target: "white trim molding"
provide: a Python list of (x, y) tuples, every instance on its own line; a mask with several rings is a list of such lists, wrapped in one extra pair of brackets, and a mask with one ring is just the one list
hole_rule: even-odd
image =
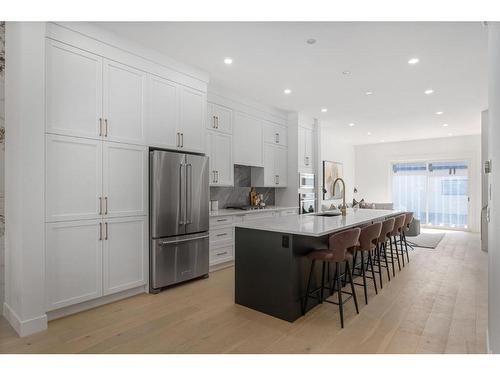
[(14, 329), (20, 337), (25, 337), (43, 330), (47, 329), (47, 316), (46, 314), (33, 318), (22, 321), (12, 308), (5, 302), (3, 305), (3, 314), (6, 319)]

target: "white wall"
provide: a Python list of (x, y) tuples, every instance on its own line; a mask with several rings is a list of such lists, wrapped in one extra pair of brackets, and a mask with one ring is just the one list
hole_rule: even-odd
[(360, 145), (355, 146), (355, 155), (356, 185), (358, 192), (356, 199), (364, 198), (367, 202), (392, 202), (391, 168), (391, 162), (398, 161), (453, 159), (466, 159), (470, 161), (470, 181), (469, 185), (471, 202), (471, 219), (469, 223), (472, 231), (478, 232), (480, 227), (481, 161), (481, 135), (441, 138), (425, 140)]
[(494, 353), (500, 353), (500, 251), (499, 247), (500, 207), (500, 182), (499, 174), (500, 152), (500, 22), (489, 23), (489, 131), (491, 140), (490, 155), (492, 159), (492, 173), (490, 177), (491, 188), (490, 217), (488, 243), (489, 266), (488, 309), (488, 330), (489, 350)]
[[(3, 306), (5, 291), (5, 263), (4, 240), (3, 229), (4, 223), (0, 220), (0, 306)], [(4, 215), (4, 161), (5, 151), (3, 142), (0, 145), (0, 215)], [(4, 64), (1, 62), (0, 73), (0, 128), (3, 128), (5, 123), (4, 100)], [(4, 54), (5, 26), (5, 22), (0, 22), (0, 54)]]
[(343, 164), (344, 180), (346, 184), (346, 203), (352, 203), (353, 195), (353, 191), (355, 180), (355, 149), (353, 145), (349, 143), (345, 143), (339, 140), (338, 134), (327, 123), (323, 122), (319, 124), (317, 132), (318, 138), (318, 157), (317, 161), (318, 179), (318, 198), (320, 211), (322, 205), (328, 205), (333, 204), (338, 205), (343, 200), (337, 200), (323, 201), (323, 195), (321, 191), (323, 178), (323, 168), (322, 163), (324, 160), (338, 162)]
[(47, 318), (45, 313), (44, 244), (44, 124), (45, 113), (44, 104), (45, 38), (45, 24), (37, 22), (8, 22), (6, 29), (5, 116), (7, 140), (5, 146), (5, 214), (6, 218), (5, 247), (5, 263), (6, 267), (4, 315), (21, 337), (47, 328)]

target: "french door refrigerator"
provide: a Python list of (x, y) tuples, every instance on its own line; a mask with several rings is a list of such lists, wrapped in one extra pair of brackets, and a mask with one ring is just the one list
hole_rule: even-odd
[(188, 154), (159, 150), (150, 150), (150, 291), (154, 293), (159, 292), (161, 288), (202, 276), (208, 275), (209, 261), (209, 213), (208, 157), (199, 155)]

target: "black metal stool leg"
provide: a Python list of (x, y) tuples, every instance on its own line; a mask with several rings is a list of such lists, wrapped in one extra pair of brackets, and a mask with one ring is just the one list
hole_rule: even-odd
[(400, 234), (399, 238), (401, 253), (401, 255), (403, 267), (405, 267), (405, 263), (404, 254), (403, 244), (402, 235)]
[(311, 264), (310, 271), (307, 284), (306, 290), (306, 294), (304, 300), (302, 312), (302, 316), (303, 314), (304, 316), (307, 309), (307, 302), (308, 302), (310, 286), (313, 272), (314, 272), (315, 260), (312, 260)]
[(319, 303), (322, 304), (324, 299), (324, 287), (325, 273), (326, 263), (324, 260), (322, 263), (321, 283), (321, 287), (319, 295), (320, 296)]
[(383, 252), (386, 266), (387, 274), (389, 282), (391, 280), (390, 276), (390, 272), (387, 258), (386, 249), (386, 243), (382, 244), (381, 243), (381, 248), (383, 248), (384, 252)]
[(341, 327), (344, 328), (343, 310), (342, 291), (340, 275), (339, 267), (339, 263), (337, 261), (336, 263), (337, 285), (338, 289), (338, 298), (340, 317), (341, 323)]
[(405, 247), (407, 259), (408, 264), (409, 262), (409, 256), (408, 249), (408, 245), (406, 237), (406, 235), (403, 231), (403, 236)]
[(371, 270), (372, 277), (374, 285), (374, 288), (377, 295), (378, 293), (376, 279), (373, 264), (373, 260), (372, 258), (371, 251), (368, 251), (368, 262), (370, 266)]
[(380, 286), (382, 290), (383, 288), (383, 279), (382, 275), (381, 256), (381, 248), (378, 243), (375, 251), (376, 251), (375, 255), (377, 259), (379, 275)]
[(391, 238), (389, 238), (389, 242), (390, 248), (391, 257), (392, 269), (393, 277), (395, 277), (395, 271), (394, 256), (392, 242)]
[(364, 260), (364, 252), (362, 251), (360, 251), (361, 255), (361, 259), (362, 265), (361, 269), (362, 271), (363, 284), (365, 300), (365, 304), (369, 303), (368, 302), (367, 291), (367, 284), (365, 271)]
[(351, 287), (351, 291), (354, 301), (357, 314), (359, 314), (358, 304), (357, 299), (355, 288), (353, 281), (353, 278), (349, 263), (346, 259), (346, 266), (349, 277)]
[(396, 252), (398, 267), (399, 271), (401, 271), (401, 266), (399, 256), (399, 252), (397, 244), (397, 239), (395, 235), (394, 237), (394, 244)]

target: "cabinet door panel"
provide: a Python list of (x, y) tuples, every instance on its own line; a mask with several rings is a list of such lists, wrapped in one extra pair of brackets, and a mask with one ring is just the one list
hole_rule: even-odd
[(105, 142), (103, 148), (103, 184), (104, 210), (105, 216), (113, 217), (124, 216), (135, 216), (146, 215), (147, 211), (147, 161), (148, 153), (146, 147), (115, 143), (111, 142)]
[(288, 162), (287, 149), (280, 147), (275, 147), (275, 163), (276, 173), (278, 176), (278, 187), (287, 187)]
[(264, 186), (272, 187), (276, 187), (278, 181), (277, 176), (278, 173), (276, 169), (276, 157), (275, 146), (269, 144), (265, 144), (264, 147)]
[(262, 122), (259, 120), (253, 117), (240, 112), (235, 112), (235, 118), (233, 130), (234, 154), (234, 164), (236, 164), (263, 167), (263, 137)]
[(47, 307), (49, 311), (96, 298), (102, 296), (102, 253), (101, 228), (102, 222), (98, 220), (90, 220), (86, 221), (75, 221), (46, 224), (46, 273)]
[(140, 144), (144, 143), (145, 127), (144, 122), (145, 113), (144, 109), (145, 103), (145, 94), (146, 73), (113, 61), (105, 60), (104, 63), (103, 86), (104, 99), (103, 103), (104, 107), (104, 117), (107, 121), (107, 127), (105, 139), (127, 143)]
[(182, 135), (182, 150), (200, 152), (204, 152), (205, 140), (206, 101), (206, 93), (186, 87), (181, 87), (180, 106), (180, 119), (179, 128)]
[(214, 138), (214, 143), (213, 147), (214, 151), (211, 153), (215, 154), (215, 161), (216, 179), (217, 185), (228, 186), (234, 186), (234, 180), (233, 178), (234, 170), (232, 152), (232, 136), (224, 134), (216, 134)]
[(286, 146), (287, 144), (287, 128), (283, 126), (278, 125), (268, 121), (263, 121), (264, 137), (264, 142), (277, 145)]
[(132, 217), (107, 220), (104, 222), (103, 275), (103, 294), (107, 295), (146, 284), (147, 244), (147, 224), (146, 217)]
[(46, 221), (51, 222), (55, 221), (89, 219), (98, 218), (101, 209), (99, 199), (102, 195), (102, 141), (81, 138), (50, 135), (46, 135)]
[(169, 148), (173, 148), (177, 147), (178, 117), (179, 102), (178, 101), (178, 85), (174, 83), (155, 76), (151, 76), (150, 81), (150, 97), (149, 120), (147, 126), (147, 141), (148, 145), (153, 146)]
[(208, 103), (208, 109), (207, 128), (230, 134), (232, 133), (232, 110), (214, 103)]
[(51, 133), (92, 138), (99, 138), (99, 119), (102, 115), (102, 58), (70, 46), (47, 39), (46, 47), (46, 131)]

